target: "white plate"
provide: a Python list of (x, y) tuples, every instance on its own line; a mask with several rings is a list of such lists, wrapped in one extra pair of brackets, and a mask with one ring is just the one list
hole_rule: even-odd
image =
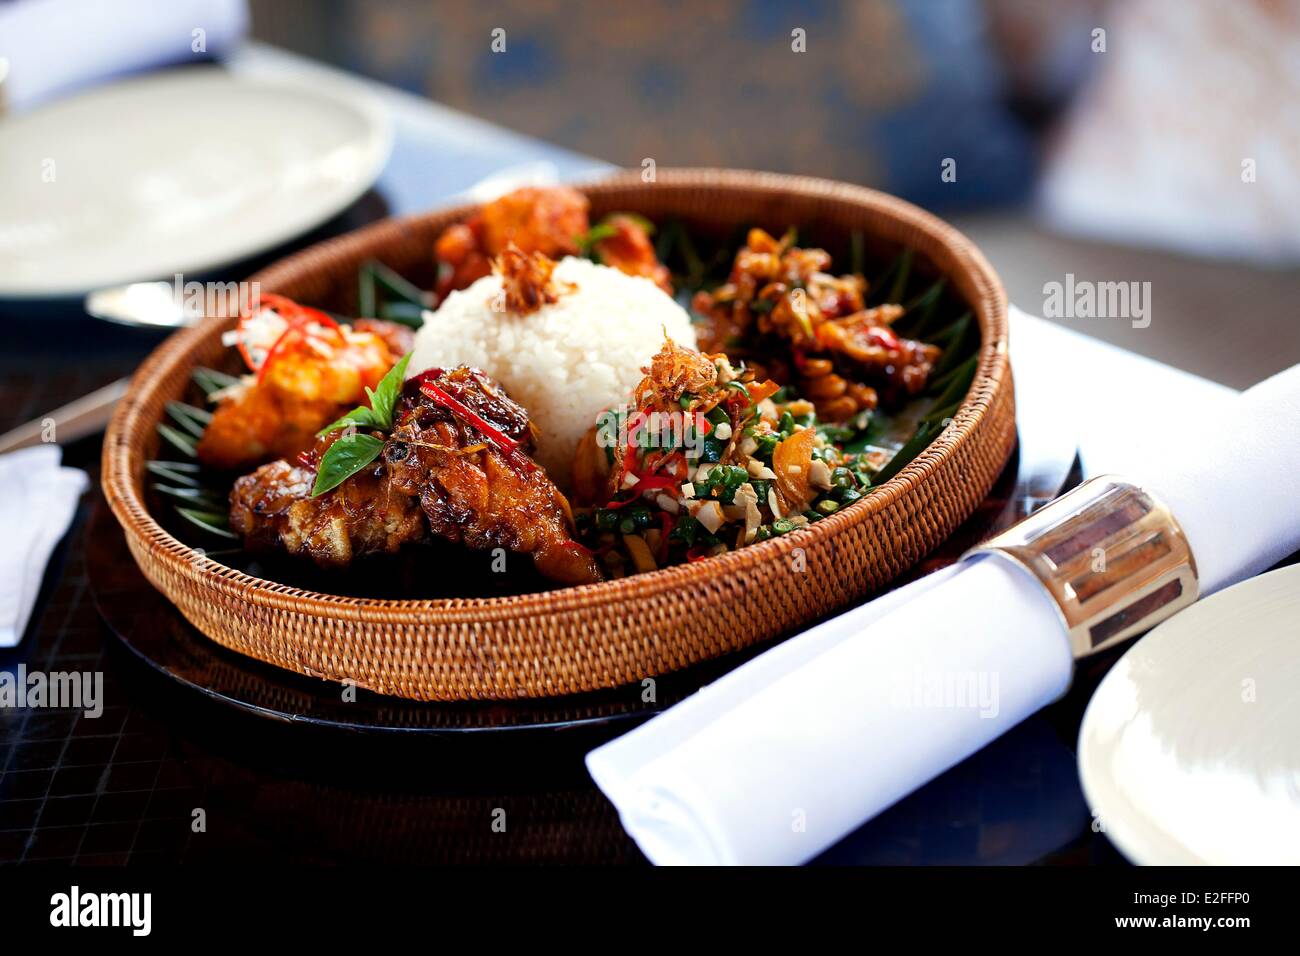
[(1088, 706), (1079, 735), (1079, 765), (1085, 796), (1106, 836), (1133, 861), (1144, 864), (1300, 864), (1300, 630), (1300, 566), (1289, 566), (1244, 582), (1205, 599), (1163, 623), (1135, 645), (1105, 677)]
[(103, 88), (0, 123), (0, 297), (76, 296), (98, 287), (146, 279), (172, 279), (177, 273), (201, 273), (231, 264), (301, 235), (349, 206), (375, 181), (391, 149), (391, 126), (381, 107), (349, 86), (299, 86), (238, 78), (214, 66), (163, 72)]

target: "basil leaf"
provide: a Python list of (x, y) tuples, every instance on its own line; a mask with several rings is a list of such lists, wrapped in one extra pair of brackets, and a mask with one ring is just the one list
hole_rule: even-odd
[(579, 249), (584, 253), (590, 250), (598, 241), (618, 235), (616, 229), (608, 223), (600, 223), (590, 228), (588, 232), (574, 237)]
[(405, 372), (411, 357), (411, 353), (406, 353), (381, 380), (374, 392), (367, 389), (375, 426), (385, 431), (391, 429), (394, 409), (405, 379)]
[(321, 437), (335, 430), (354, 426), (365, 428), (378, 427), (375, 421), (374, 416), (370, 408), (358, 407), (350, 411), (340, 418), (318, 432), (316, 436)]
[(376, 390), (365, 389), (371, 404), (369, 408), (362, 406), (355, 408), (317, 433), (318, 438), (338, 429), (353, 426), (364, 428), (375, 428), (386, 431), (391, 430), (393, 412), (404, 381), (405, 371), (411, 357), (410, 352), (399, 360), (380, 381)]
[(374, 436), (363, 433), (355, 433), (338, 438), (326, 451), (320, 463), (312, 491), (314, 497), (331, 490), (375, 460), (383, 450), (384, 442)]

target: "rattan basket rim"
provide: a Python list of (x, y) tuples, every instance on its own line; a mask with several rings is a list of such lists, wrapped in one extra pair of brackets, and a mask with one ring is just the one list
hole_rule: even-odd
[[(718, 576), (743, 572), (757, 562), (771, 560), (819, 540), (828, 539), (892, 504), (966, 442), (985, 413), (988, 403), (974, 398), (1009, 385), (1007, 298), (995, 271), (975, 245), (951, 225), (905, 200), (865, 187), (814, 177), (735, 169), (658, 169), (656, 184), (672, 187), (770, 193), (789, 192), (855, 202), (930, 235), (968, 275), (980, 301), (970, 303), (981, 315), (982, 338), (973, 382), (948, 428), (897, 475), (850, 508), (790, 534), (698, 562), (611, 581), (525, 594), (491, 598), (369, 599), (305, 590), (250, 575), (206, 558), (195, 559), (195, 549), (171, 536), (151, 515), (143, 502), (142, 451), (129, 438), (152, 432), (154, 421), (141, 428), (144, 408), (169, 371), (185, 361), (226, 320), (214, 317), (170, 336), (138, 368), (109, 425), (104, 443), (102, 487), (119, 523), (183, 576), (201, 581), (216, 592), (272, 610), (325, 615), (378, 624), (419, 624), (433, 611), (445, 623), (487, 623), (572, 612), (633, 597), (646, 598)], [(388, 218), (300, 251), (251, 276), (266, 291), (274, 291), (277, 274), (323, 257), (340, 257), (432, 217), (464, 217), (477, 208), (477, 204), (461, 204), (407, 216)], [(642, 183), (641, 170), (628, 170), (574, 185), (590, 195)]]

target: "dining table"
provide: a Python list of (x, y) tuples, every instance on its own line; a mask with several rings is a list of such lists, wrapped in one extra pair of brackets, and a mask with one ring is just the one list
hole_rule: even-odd
[[(261, 861), (295, 863), (578, 863), (644, 865), (645, 859), (583, 767), (586, 752), (631, 726), (626, 722), (594, 722), (528, 732), (457, 734), (380, 733), (270, 716), (196, 692), (141, 662), (102, 619), (91, 584), (99, 562), (122, 562), (121, 551), (104, 547), (103, 497), (98, 487), (102, 434), (67, 443), (63, 462), (88, 471), (92, 485), (48, 568), (26, 636), (16, 648), (0, 651), (0, 670), (102, 672), (105, 709), (94, 719), (77, 710), (0, 708), (0, 862), (59, 861), (92, 864)], [(813, 864), (1125, 864), (1087, 808), (1079, 781), (1074, 748), (1087, 698), (1114, 659), (1113, 654), (1081, 666), (1068, 694), (823, 852)], [(213, 276), (235, 280), (296, 249), (380, 219), (434, 209), (497, 172), (544, 166), (565, 182), (598, 177), (612, 165), (468, 116), (425, 99), (259, 43), (248, 43), (223, 62), (235, 75), (355, 83), (386, 106), (395, 130), (393, 152), (375, 185), (345, 212), (292, 243)], [(1019, 402), (1048, 421), (1073, 455), (1072, 480), (1085, 478), (1170, 417), (1225, 398), (1234, 390), (1013, 309), (1010, 342)], [(134, 370), (163, 334), (99, 323), (73, 302), (0, 302), (9, 341), (0, 358), (0, 433)]]

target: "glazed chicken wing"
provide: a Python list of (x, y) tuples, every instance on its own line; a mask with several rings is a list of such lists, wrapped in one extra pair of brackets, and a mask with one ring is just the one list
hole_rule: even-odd
[(354, 558), (370, 554), (396, 552), (402, 545), (422, 539), (426, 532), (417, 500), (390, 487), (381, 465), (357, 474), (329, 494), (311, 497), (315, 468), (281, 459), (237, 480), (231, 494), (230, 524), (250, 548), (264, 550), (281, 548), (289, 553), (309, 558), (322, 567), (346, 568)]
[[(231, 496), (231, 526), (251, 547), (278, 548), (308, 557), (323, 567), (345, 567), (355, 558), (368, 554), (394, 552), (405, 544), (432, 536), (479, 550), (498, 548), (530, 555), (540, 574), (565, 584), (591, 583), (602, 578), (592, 555), (574, 541), (568, 501), (529, 456), (534, 447), (527, 413), (480, 371), (462, 367), (448, 371), (434, 370), (406, 383), (397, 408), (393, 428), (377, 461), (317, 498), (310, 496), (318, 462), (340, 433), (327, 434), (300, 462), (276, 461), (237, 481)], [(444, 398), (434, 399), (425, 392), (430, 387)]]
[[(394, 487), (419, 498), (432, 535), (476, 549), (502, 548), (531, 555), (540, 574), (562, 583), (579, 584), (600, 580), (601, 575), (591, 554), (572, 539), (572, 518), (567, 500), (529, 456), (535, 446), (527, 411), (507, 397), (498, 385), (478, 370), (462, 367), (447, 371), (431, 370), (408, 382), (399, 403), (396, 424), (382, 455)], [(430, 384), (443, 398), (433, 398), (425, 391)]]
[(298, 339), (281, 345), (272, 357), (265, 358), (264, 371), (234, 387), (216, 408), (197, 449), (201, 462), (217, 468), (240, 471), (276, 457), (291, 457), (312, 446), (317, 431), (366, 399), (366, 388), (373, 388), (401, 355), (410, 348), (410, 331), (394, 324), (375, 320), (360, 320), (352, 327), (342, 326), (326, 335)]

